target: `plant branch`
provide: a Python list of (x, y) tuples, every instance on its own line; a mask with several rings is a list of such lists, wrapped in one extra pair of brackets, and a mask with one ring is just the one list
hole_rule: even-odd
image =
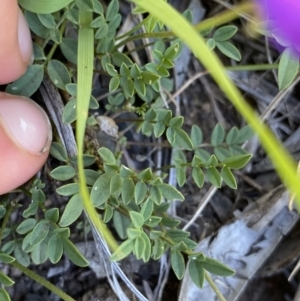
[[(216, 27), (229, 22), (241, 16), (245, 13), (249, 12), (253, 10), (253, 6), (249, 3), (245, 3), (235, 7), (231, 10), (227, 10), (224, 12), (222, 12), (213, 18), (212, 19), (208, 19), (197, 24), (193, 27), (199, 32), (202, 32), (213, 27)], [(116, 50), (120, 47), (134, 40), (146, 38), (162, 38), (160, 39), (169, 38), (174, 38), (176, 35), (171, 31), (167, 31), (163, 32), (160, 32), (139, 34), (131, 36), (120, 42), (119, 44), (115, 45), (114, 50)]]
[(1, 246), (3, 232), (6, 227), (6, 225), (14, 207), (11, 203), (9, 204), (4, 217), (0, 230), (0, 244)]
[(205, 276), (205, 278), (213, 290), (216, 294), (219, 299), (219, 300), (224, 301), (226, 301), (225, 297), (223, 295), (212, 279), (210, 276), (207, 272), (204, 272)]
[(26, 275), (40, 284), (45, 287), (52, 292), (61, 298), (62, 300), (67, 301), (77, 301), (56, 286), (41, 276), (24, 266), (17, 261), (14, 261), (9, 264), (21, 271)]

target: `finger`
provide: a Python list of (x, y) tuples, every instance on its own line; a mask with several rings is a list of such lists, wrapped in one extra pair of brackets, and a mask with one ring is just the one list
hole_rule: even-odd
[(0, 93), (0, 195), (8, 192), (26, 182), (39, 170), (46, 161), (49, 151), (52, 136), (50, 123), (46, 114), (39, 106), (28, 98), (9, 95), (5, 93)]
[(29, 29), (24, 16), (18, 6), (16, 0), (1, 0), (0, 11), (0, 80), (0, 84), (8, 83), (15, 80), (25, 73), (27, 65), (32, 61), (32, 43)]

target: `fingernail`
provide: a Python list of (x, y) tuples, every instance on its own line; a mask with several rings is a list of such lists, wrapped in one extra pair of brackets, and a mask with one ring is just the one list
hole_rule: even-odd
[(28, 64), (28, 65), (33, 63), (33, 57), (32, 42), (29, 28), (25, 18), (22, 12), (19, 9), (18, 24), (18, 38), (21, 55), (24, 62), (24, 63)]
[(36, 155), (42, 154), (48, 150), (50, 146), (52, 138), (52, 132), (49, 120), (46, 114), (42, 108), (30, 99), (23, 97), (9, 95), (5, 93), (0, 93), (0, 123), (9, 137), (20, 147), (27, 152)]

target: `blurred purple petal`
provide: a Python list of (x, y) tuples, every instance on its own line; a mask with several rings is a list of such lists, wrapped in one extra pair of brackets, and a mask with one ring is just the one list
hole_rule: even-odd
[(272, 31), (276, 31), (276, 36), (285, 41), (285, 43), (290, 45), (299, 52), (300, 50), (300, 0), (256, 0), (259, 6), (260, 13), (262, 14), (264, 20), (268, 20), (272, 21), (272, 28), (267, 28)]

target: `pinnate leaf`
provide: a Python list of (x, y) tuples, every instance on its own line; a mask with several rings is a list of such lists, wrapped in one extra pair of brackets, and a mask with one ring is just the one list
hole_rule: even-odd
[(235, 59), (233, 60), (240, 61), (241, 59), (241, 55), (237, 48), (232, 44), (226, 41), (217, 41), (216, 44), (217, 48), (225, 55), (230, 58)]
[(203, 136), (202, 131), (200, 127), (196, 125), (193, 125), (191, 131), (191, 139), (194, 146), (194, 147), (198, 147), (202, 142)]
[(251, 154), (246, 154), (244, 155), (233, 156), (231, 157), (227, 158), (222, 162), (231, 169), (240, 169), (244, 167), (250, 160), (252, 156)]
[(56, 189), (56, 192), (61, 195), (66, 196), (70, 196), (75, 194), (79, 192), (79, 187), (78, 183), (71, 183), (62, 186)]
[(111, 258), (112, 261), (119, 261), (126, 257), (132, 252), (133, 248), (134, 245), (132, 240), (125, 240), (112, 255)]
[(234, 189), (238, 188), (237, 187), (237, 184), (235, 178), (233, 174), (228, 166), (224, 166), (221, 170), (221, 176), (224, 182), (230, 187)]
[(288, 48), (286, 48), (283, 52), (281, 57), (280, 59), (278, 73), (278, 81), (279, 89), (281, 90), (288, 87), (291, 84), (295, 77), (298, 71), (299, 67), (299, 58), (295, 54), (292, 49)]
[[(4, 285), (5, 286), (10, 286), (14, 284), (15, 282), (8, 276), (2, 272), (0, 270), (0, 283)], [(0, 300), (2, 301), (2, 299)]]
[(75, 168), (71, 166), (65, 165), (64, 166), (60, 166), (51, 171), (50, 175), (55, 179), (61, 181), (65, 181), (73, 178), (76, 174)]
[(176, 146), (185, 148), (187, 150), (192, 150), (194, 147), (192, 141), (189, 137), (185, 131), (180, 128), (174, 128), (175, 140), (175, 142)]
[(144, 218), (142, 214), (138, 212), (134, 211), (129, 211), (130, 218), (135, 228), (139, 228), (143, 226), (144, 222)]
[(194, 167), (192, 170), (192, 177), (195, 182), (199, 188), (203, 188), (202, 187), (204, 183), (204, 175), (202, 169), (199, 167)]
[(219, 188), (220, 188), (222, 183), (222, 179), (220, 174), (216, 168), (215, 167), (211, 167), (207, 169), (207, 174), (206, 172), (207, 177), (211, 184)]
[(49, 231), (50, 225), (50, 223), (46, 220), (41, 220), (34, 228), (31, 234), (31, 238), (30, 240), (31, 244), (35, 245), (41, 243), (46, 237)]
[(52, 1), (44, 0), (18, 0), (18, 3), (25, 9), (32, 12), (40, 14), (49, 14), (58, 11), (63, 8), (69, 4), (74, 0), (50, 0)]
[(11, 301), (10, 297), (6, 290), (2, 288), (0, 288), (0, 300), (3, 301)]
[(184, 199), (184, 197), (177, 189), (170, 185), (165, 183), (163, 183), (161, 184), (154, 185), (159, 188), (160, 191), (164, 198), (165, 198), (168, 200), (178, 200), (183, 201)]
[(134, 248), (133, 250), (135, 255), (138, 260), (141, 259), (146, 249), (146, 241), (142, 238), (144, 237), (140, 236), (136, 238), (134, 242)]
[(238, 28), (236, 26), (230, 25), (226, 25), (228, 26), (223, 26), (219, 28), (215, 31), (213, 35), (213, 39), (217, 41), (225, 41), (229, 39), (234, 36), (234, 35), (237, 31)]
[(126, 179), (124, 179), (122, 187), (122, 199), (125, 205), (129, 204), (132, 199), (133, 199), (135, 192), (135, 186), (133, 180), (130, 178)]
[(218, 124), (214, 127), (211, 138), (211, 143), (213, 146), (217, 146), (221, 144), (224, 140), (225, 136), (225, 131), (223, 127), (219, 124)]
[(93, 186), (91, 194), (91, 199), (93, 204), (97, 207), (102, 205), (107, 201), (111, 194), (110, 193), (110, 182), (113, 175), (114, 174), (106, 173), (102, 175), (98, 178), (98, 179)]
[(109, 163), (114, 164), (115, 162), (115, 158), (113, 154), (108, 148), (102, 147), (98, 150), (98, 152), (99, 154), (104, 161), (105, 163)]
[(43, 79), (44, 73), (44, 66), (35, 64), (28, 67), (26, 73), (23, 75), (18, 79), (12, 83), (7, 86), (5, 91), (8, 93), (15, 95), (19, 95), (29, 97), (36, 92), (40, 85)]
[(183, 256), (180, 251), (175, 250), (177, 251), (171, 251), (171, 265), (174, 272), (177, 278), (180, 280), (183, 278), (185, 270), (185, 264)]
[(222, 263), (214, 259), (206, 257), (205, 261), (201, 262), (203, 268), (213, 274), (220, 276), (231, 276), (235, 274), (235, 271), (230, 268)]
[(15, 259), (15, 258), (5, 253), (0, 253), (0, 261), (4, 263), (10, 263), (16, 260)]
[(50, 261), (54, 264), (55, 264), (61, 259), (63, 252), (63, 244), (61, 236), (57, 234), (54, 234), (50, 239), (48, 245), (48, 254)]
[(238, 140), (235, 142), (240, 144), (246, 142), (248, 140), (254, 135), (253, 131), (249, 125), (247, 125), (245, 126), (238, 131)]
[(53, 83), (59, 88), (63, 90), (65, 90), (65, 86), (71, 82), (71, 80), (70, 75), (68, 70), (64, 64), (57, 60), (50, 60), (47, 66), (47, 68), (48, 74)]
[(139, 204), (143, 202), (146, 196), (147, 192), (148, 191), (147, 186), (144, 182), (140, 181), (136, 183), (135, 190), (135, 200), (136, 204)]
[(204, 283), (205, 275), (205, 273), (204, 268), (203, 268), (201, 263), (196, 260), (190, 260), (188, 266), (188, 268), (189, 274), (192, 280), (197, 287), (202, 288)]
[(21, 234), (25, 234), (32, 230), (36, 224), (36, 219), (32, 218), (27, 218), (29, 219), (26, 219), (20, 223), (16, 230), (17, 232), (17, 233)]
[(239, 132), (237, 128), (238, 127), (232, 127), (228, 133), (227, 133), (226, 138), (226, 142), (229, 146), (230, 145), (237, 143), (238, 138), (239, 136)]
[(68, 239), (63, 238), (62, 241), (63, 241), (63, 245), (64, 251), (69, 259), (76, 265), (81, 267), (85, 267), (89, 265), (88, 261), (85, 258), (79, 251), (73, 243)]
[(59, 224), (60, 227), (66, 227), (68, 226), (78, 219), (78, 218), (81, 214), (83, 210), (83, 205), (80, 194), (79, 193), (72, 196), (72, 197), (67, 204), (67, 205), (61, 217)]

